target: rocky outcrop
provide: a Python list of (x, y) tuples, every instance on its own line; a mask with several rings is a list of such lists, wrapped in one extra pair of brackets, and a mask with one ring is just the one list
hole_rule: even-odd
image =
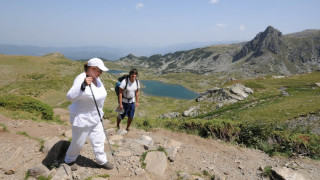
[(320, 135), (320, 111), (318, 112), (307, 114), (301, 115), (298, 117), (296, 117), (287, 121), (287, 124), (290, 129), (295, 130), (302, 129), (305, 131), (309, 131), (314, 134), (319, 135)]
[(158, 117), (161, 118), (173, 118), (181, 116), (180, 115), (180, 113), (178, 112), (169, 112), (171, 113), (163, 114), (160, 116)]
[(199, 97), (195, 100), (198, 102), (203, 101), (207, 101), (220, 103), (224, 104), (237, 102), (238, 101), (243, 100), (248, 97), (248, 95), (253, 93), (253, 90), (244, 86), (244, 85), (238, 83), (236, 84), (235, 84), (230, 87), (222, 88), (218, 88), (216, 87), (212, 89), (208, 90), (204, 93), (201, 93)]
[[(221, 88), (215, 87), (206, 91), (206, 92), (200, 94), (200, 96), (195, 100), (198, 102), (204, 101), (215, 102), (217, 103), (216, 108), (220, 108), (225, 104), (233, 103), (246, 99), (249, 95), (253, 93), (253, 90), (250, 88), (248, 88), (241, 84), (238, 83), (231, 86), (232, 87)], [(193, 106), (183, 112), (182, 115), (184, 117), (192, 117), (201, 114), (200, 110), (199, 112), (200, 107), (199, 105), (197, 106)], [(181, 114), (177, 112), (173, 112), (165, 114), (164, 114), (159, 117), (161, 118), (172, 118), (177, 117)]]
[(198, 110), (199, 108), (199, 106), (194, 106), (192, 107), (187, 110), (183, 112), (182, 116), (187, 117), (195, 116), (199, 114)]
[(235, 62), (251, 53), (252, 52), (254, 57), (257, 57), (262, 55), (267, 51), (269, 51), (275, 54), (279, 53), (280, 52), (280, 48), (283, 43), (283, 38), (282, 33), (271, 26), (268, 26), (264, 32), (262, 32), (258, 33), (254, 39), (244, 45), (240, 51), (234, 55), (234, 57), (232, 61)]

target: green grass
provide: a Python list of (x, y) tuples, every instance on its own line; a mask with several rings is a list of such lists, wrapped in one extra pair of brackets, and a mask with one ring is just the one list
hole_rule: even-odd
[(3, 129), (4, 132), (9, 132), (9, 131), (5, 124), (1, 123), (0, 124), (0, 125)]
[(49, 175), (48, 177), (41, 175), (37, 177), (37, 180), (51, 180), (52, 179), (52, 175)]
[(272, 175), (272, 170), (271, 166), (268, 166), (264, 167), (262, 175), (267, 177), (271, 177)]
[(25, 174), (24, 180), (28, 180), (30, 176), (30, 172), (28, 170)]
[(92, 176), (85, 178), (85, 180), (91, 180), (96, 177), (107, 178), (111, 176), (108, 174), (100, 174), (102, 175)]

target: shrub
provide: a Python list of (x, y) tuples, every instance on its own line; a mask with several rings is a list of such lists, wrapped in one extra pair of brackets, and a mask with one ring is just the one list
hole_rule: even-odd
[(319, 141), (320, 143), (320, 137), (316, 135), (312, 134), (305, 134), (293, 133), (285, 131), (281, 131), (277, 132), (274, 132), (275, 136), (274, 137), (277, 142), (277, 146), (275, 146), (274, 151), (277, 152), (285, 153), (290, 155), (293, 153), (308, 156), (314, 159), (320, 159), (320, 146)]
[(13, 111), (20, 110), (26, 111), (31, 113), (33, 112), (37, 112), (41, 113), (41, 118), (47, 120), (52, 120), (54, 117), (53, 108), (50, 106), (38, 100), (28, 96), (5, 95), (4, 95), (2, 96), (0, 96), (0, 106)]
[(272, 170), (271, 166), (268, 166), (264, 167), (262, 175), (267, 177), (271, 177), (272, 175)]
[(263, 141), (267, 140), (271, 133), (272, 133), (271, 126), (267, 124), (259, 122), (251, 122), (247, 123), (247, 122), (240, 125), (241, 131), (239, 137), (238, 142), (244, 144), (248, 146), (252, 146), (256, 147), (261, 141), (262, 139)]

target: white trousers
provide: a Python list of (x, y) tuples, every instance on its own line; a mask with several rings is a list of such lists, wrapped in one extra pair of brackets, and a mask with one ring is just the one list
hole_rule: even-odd
[(100, 122), (96, 125), (91, 127), (80, 127), (72, 126), (72, 140), (70, 145), (67, 151), (65, 159), (65, 163), (70, 163), (75, 162), (77, 158), (88, 136), (90, 137), (91, 145), (92, 145), (96, 160), (97, 164), (101, 165), (107, 162), (107, 158), (106, 154), (104, 150), (104, 145), (106, 137), (101, 123)]

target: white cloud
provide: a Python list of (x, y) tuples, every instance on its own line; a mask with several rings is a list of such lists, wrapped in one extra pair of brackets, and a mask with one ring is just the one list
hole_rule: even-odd
[(214, 4), (212, 3), (218, 3), (220, 1), (218, 0), (210, 0), (210, 3)]
[(136, 10), (137, 8), (137, 10), (142, 8), (146, 6), (142, 3), (138, 3), (135, 7)]
[(216, 26), (222, 28), (227, 26), (227, 24), (219, 23), (217, 24), (216, 25)]
[(244, 25), (240, 25), (239, 27), (240, 31), (244, 31), (245, 30), (245, 26)]

